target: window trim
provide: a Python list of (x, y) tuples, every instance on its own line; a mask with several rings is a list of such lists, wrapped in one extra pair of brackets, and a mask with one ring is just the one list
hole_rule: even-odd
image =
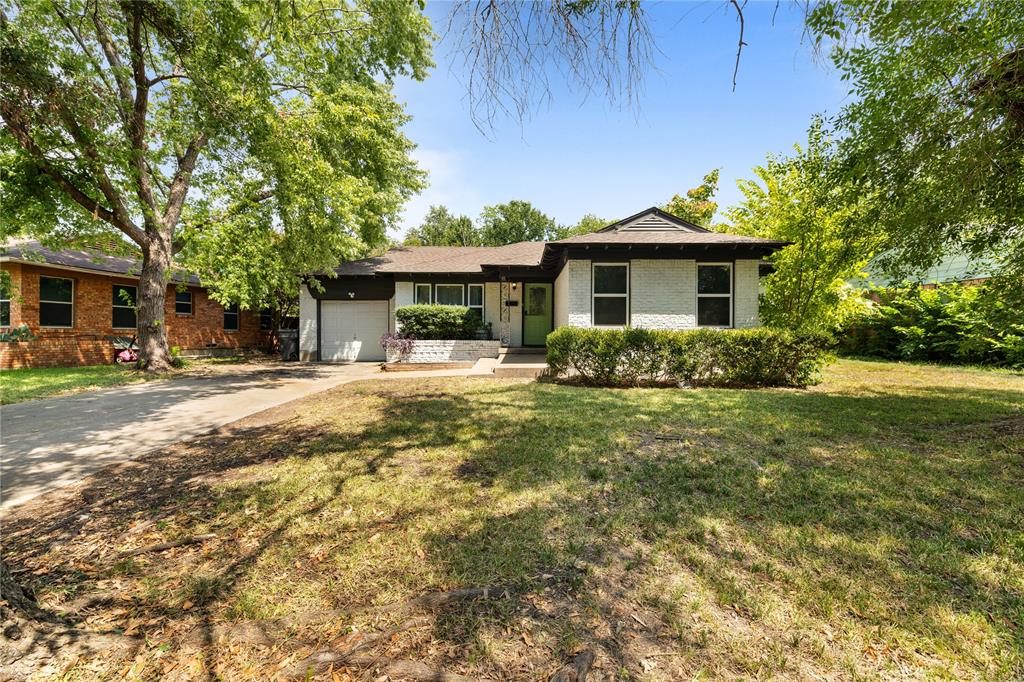
[(6, 303), (8, 320), (7, 324), (0, 324), (0, 328), (8, 328), (13, 326), (11, 302), (11, 292), (8, 291), (6, 287), (0, 286), (0, 308), (1, 310)]
[[(695, 273), (695, 315), (694, 320), (697, 328), (721, 329), (731, 329), (734, 325), (734, 320), (733, 301), (735, 292), (734, 273), (734, 262), (729, 261), (725, 262), (697, 262)], [(699, 291), (699, 270), (701, 266), (723, 266), (728, 268), (729, 276), (729, 294), (701, 294)], [(729, 304), (728, 308), (729, 316), (729, 323), (726, 325), (700, 325), (699, 307), (701, 298), (729, 298)]]
[[(234, 308), (234, 311), (230, 311), (228, 306), (222, 306), (223, 310), (223, 331), (228, 332), (236, 332), (240, 331), (240, 309), (238, 303), (233, 303), (229, 306)], [(235, 317), (235, 326), (231, 328), (227, 326), (227, 316), (233, 314)]]
[[(182, 316), (193, 316), (195, 311), (194, 304), (194, 294), (190, 289), (183, 291), (175, 290), (175, 315)], [(181, 294), (187, 294), (189, 298), (188, 304), (189, 306), (189, 312), (186, 313), (178, 311), (177, 307), (180, 302), (177, 300), (177, 296)]]
[[(112, 303), (111, 329), (127, 330), (138, 329), (138, 322), (137, 309), (132, 306), (125, 305), (122, 303), (116, 304)], [(136, 325), (128, 327), (117, 326), (115, 323), (113, 309), (117, 308), (124, 308), (132, 311), (136, 319)], [(116, 290), (119, 288), (131, 288), (135, 290), (135, 294), (134, 298), (137, 306), (138, 290), (138, 285), (129, 285), (116, 283), (112, 285), (112, 289)]]
[[(466, 307), (466, 287), (462, 284), (442, 283), (434, 284), (434, 300), (436, 305), (449, 305), (455, 307)], [(460, 292), (461, 302), (457, 304), (448, 304), (436, 303), (438, 297), (436, 291), (441, 288), (457, 288)]]
[[(466, 285), (466, 292), (464, 298), (467, 308), (474, 310), (479, 309), (481, 322), (484, 321), (486, 289), (484, 283), (470, 283)], [(472, 298), (469, 291), (474, 287), (478, 287), (480, 290), (480, 304), (476, 305), (472, 304)]]
[[(40, 328), (49, 329), (73, 329), (75, 320), (75, 292), (76, 286), (74, 278), (60, 277), (56, 277), (48, 275), (39, 275), (39, 290), (40, 294), (39, 303)], [(42, 278), (70, 281), (72, 285), (71, 298), (70, 303), (66, 301), (55, 301), (45, 300), (41, 298), (41, 282)], [(42, 303), (47, 303), (71, 306), (71, 325), (43, 325), (41, 319)]]
[[(430, 305), (433, 301), (433, 286), (429, 283), (419, 282), (421, 283), (414, 283), (414, 304), (421, 305)], [(427, 287), (429, 292), (426, 302), (421, 302), (418, 297), (420, 287)]]
[[(591, 273), (591, 326), (598, 328), (620, 329), (630, 326), (631, 314), (631, 263), (627, 262), (592, 262)], [(625, 293), (597, 293), (595, 289), (595, 270), (600, 267), (626, 267), (626, 288)], [(595, 311), (594, 300), (598, 298), (624, 298), (626, 302), (626, 309), (625, 322), (621, 324), (597, 324), (595, 320)]]

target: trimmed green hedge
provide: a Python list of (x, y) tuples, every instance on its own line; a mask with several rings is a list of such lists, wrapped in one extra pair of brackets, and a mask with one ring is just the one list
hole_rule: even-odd
[(674, 384), (722, 387), (779, 386), (804, 386), (816, 382), (829, 354), (825, 351), (827, 340), (824, 336), (764, 328), (737, 330), (705, 329), (674, 331), (627, 328), (622, 330), (562, 327), (547, 336), (547, 360), (552, 373), (558, 376), (575, 376), (587, 384), (603, 386), (632, 386)]
[(403, 336), (423, 340), (455, 340), (474, 339), (477, 331), (483, 327), (478, 314), (467, 307), (442, 305), (424, 305), (420, 304), (398, 308), (395, 313), (398, 326)]

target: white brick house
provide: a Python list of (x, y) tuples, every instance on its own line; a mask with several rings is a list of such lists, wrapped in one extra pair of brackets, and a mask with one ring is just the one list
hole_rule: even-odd
[(560, 326), (686, 329), (701, 327), (740, 328), (758, 326), (759, 269), (764, 256), (786, 245), (782, 242), (708, 231), (653, 207), (592, 234), (551, 242), (523, 242), (500, 247), (398, 247), (379, 257), (341, 264), (332, 277), (318, 277), (319, 286), (303, 286), (300, 295), (300, 358), (307, 360), (345, 361), (385, 359), (379, 336), (396, 330), (395, 310), (416, 303), (464, 305), (480, 313), (482, 334), (507, 346), (543, 346), (547, 333)]

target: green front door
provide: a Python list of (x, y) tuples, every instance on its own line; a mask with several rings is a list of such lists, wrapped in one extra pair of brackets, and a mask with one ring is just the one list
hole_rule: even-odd
[(524, 284), (523, 331), (523, 345), (530, 346), (545, 346), (546, 337), (552, 330), (552, 283), (535, 283), (533, 284)]

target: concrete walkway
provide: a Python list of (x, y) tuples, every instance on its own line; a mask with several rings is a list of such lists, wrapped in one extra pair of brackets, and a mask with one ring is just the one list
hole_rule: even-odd
[(68, 485), (108, 465), (131, 459), (175, 442), (206, 433), (244, 417), (341, 384), (373, 376), (381, 377), (377, 363), (338, 365), (282, 364), (240, 366), (216, 375), (146, 383), (0, 407), (0, 510), (8, 509), (41, 494)]

